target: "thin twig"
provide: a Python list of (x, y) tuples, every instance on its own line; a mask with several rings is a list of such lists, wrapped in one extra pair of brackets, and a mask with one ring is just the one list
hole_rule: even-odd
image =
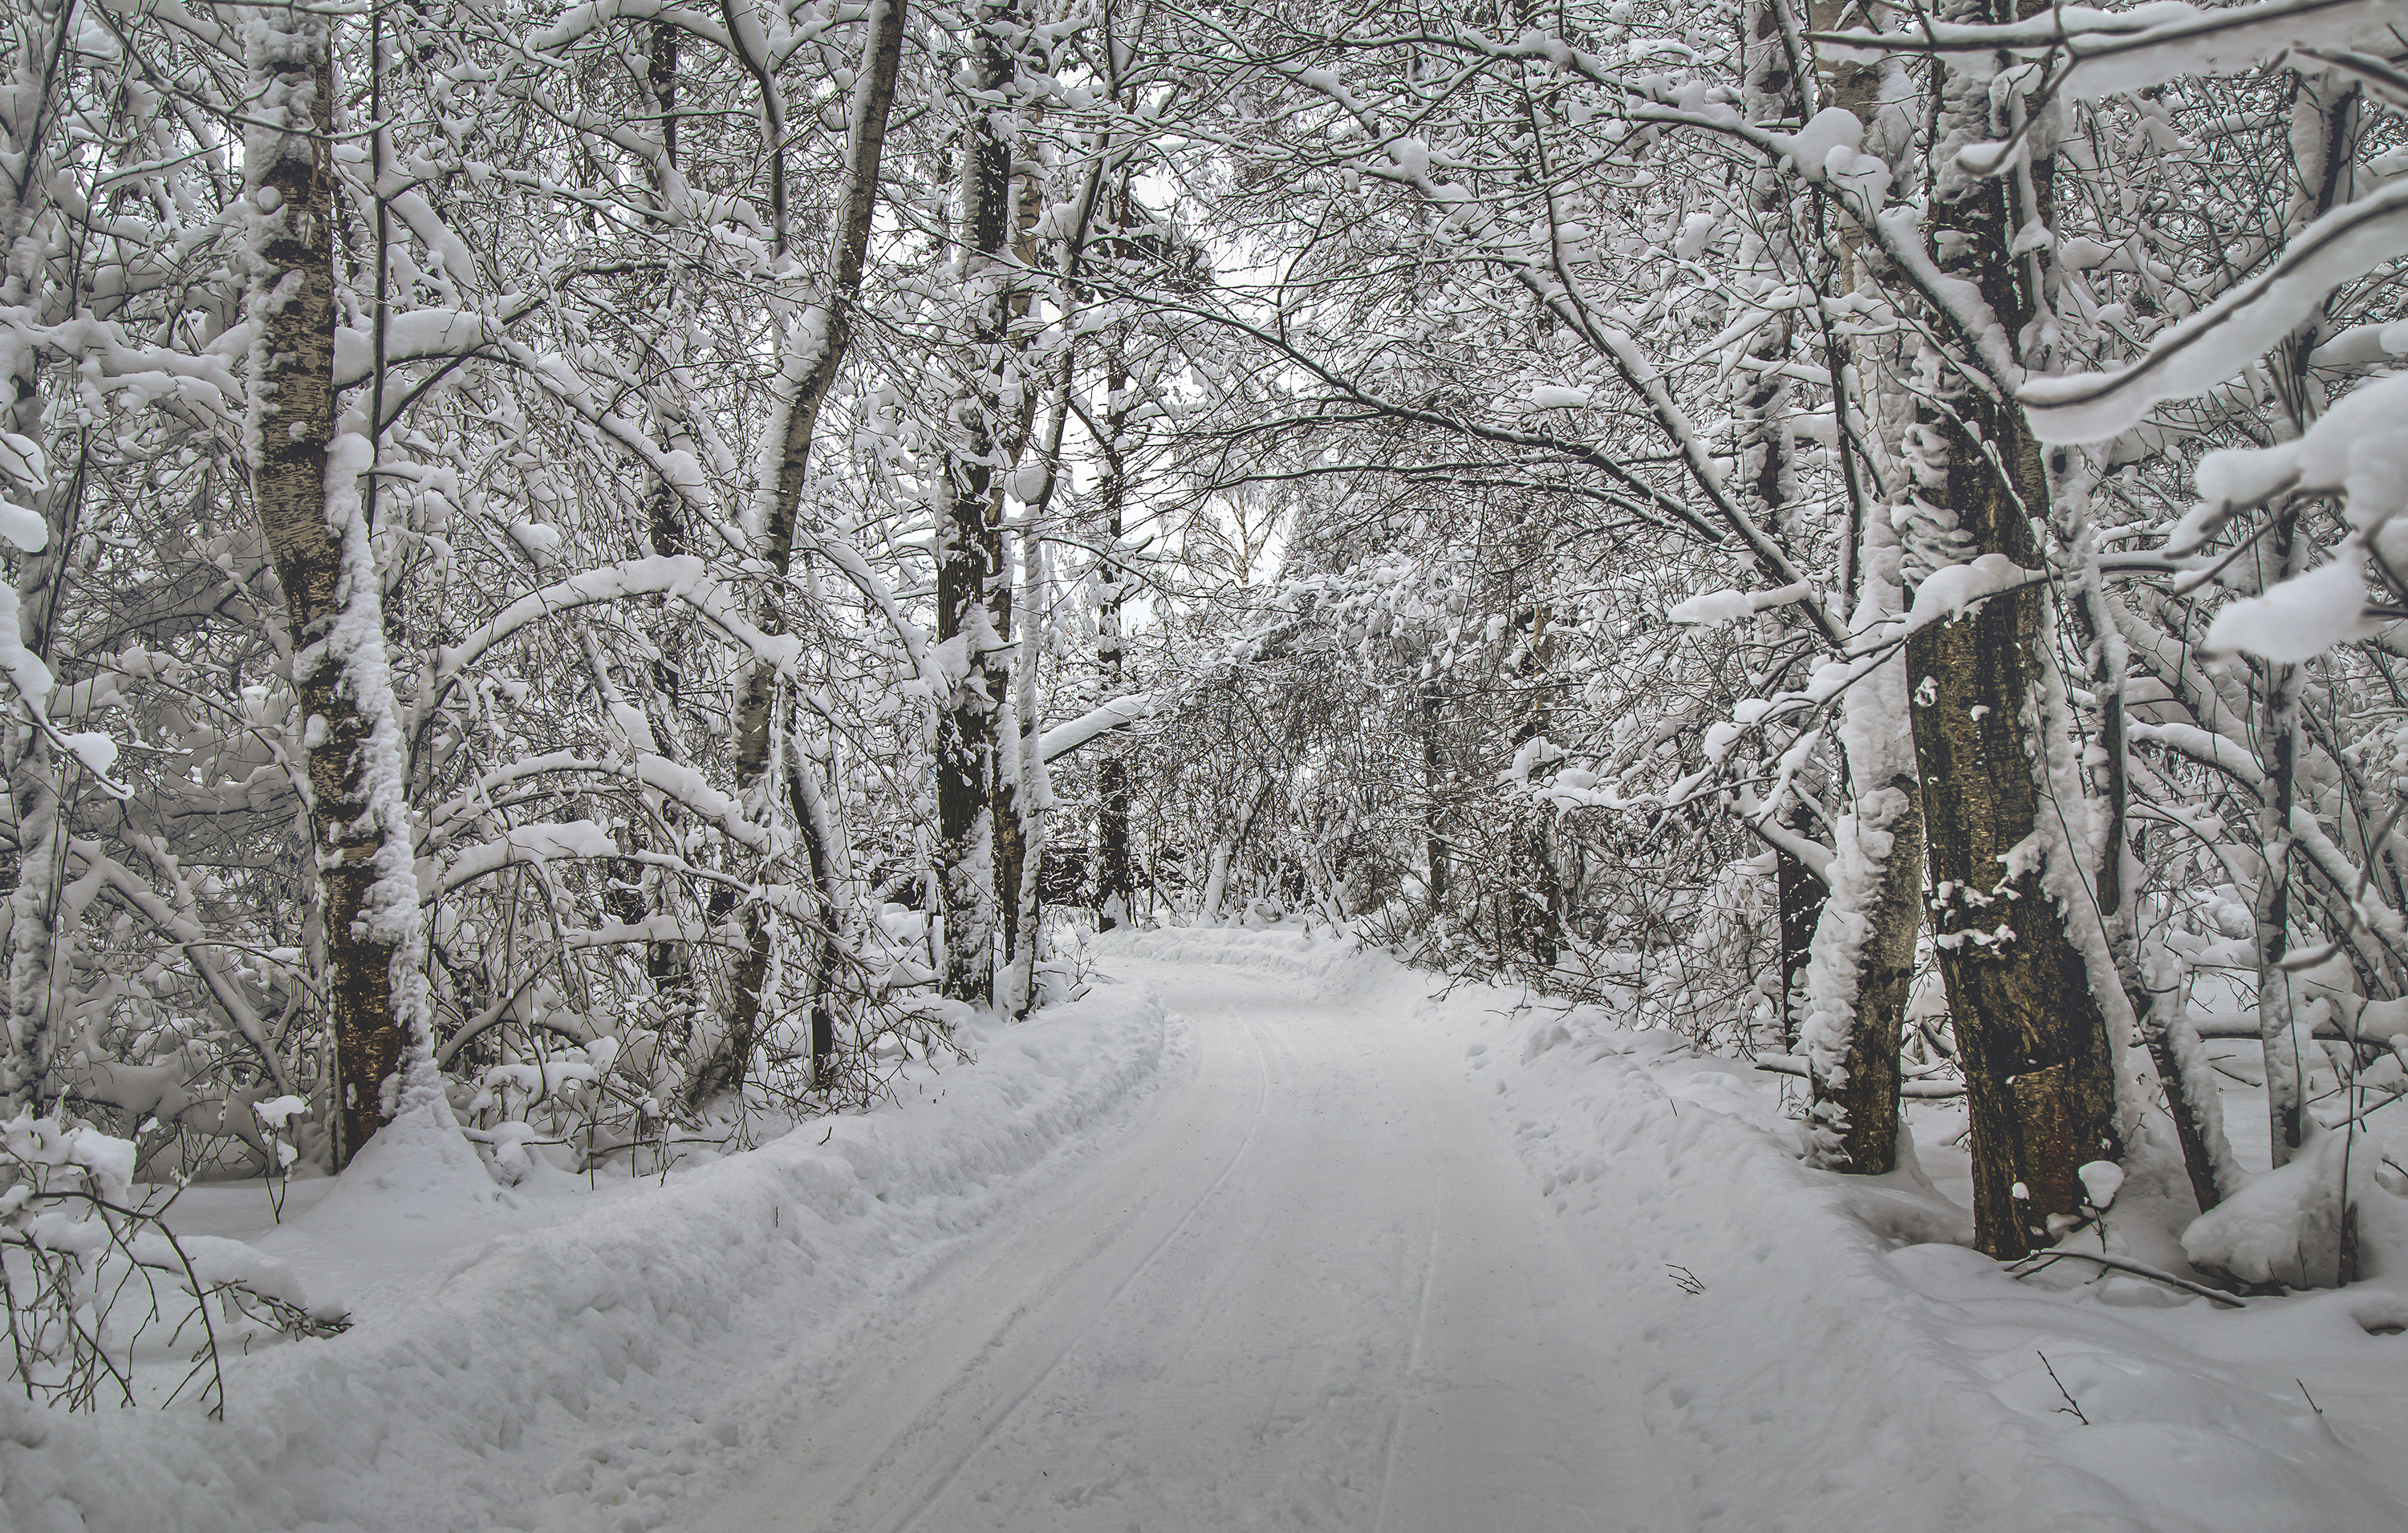
[(2218, 1305), (2237, 1309), (2249, 1308), (2245, 1301), (2234, 1296), (2159, 1269), (2121, 1258), (2072, 1250), (2051, 1250), (2028, 1259), (2028, 1263), (2010, 1269), (2019, 1279), (2037, 1273), (2059, 1258), (2073, 1257), (2090, 1261), (2110, 1268), (2156, 1281), (2208, 1299)]
[(2066, 1405), (2057, 1409), (2057, 1413), (2074, 1414), (2084, 1426), (2091, 1425), (2089, 1419), (2057, 1376), (2044, 1354), (2036, 1352), (2052, 1380), (2066, 1401)]

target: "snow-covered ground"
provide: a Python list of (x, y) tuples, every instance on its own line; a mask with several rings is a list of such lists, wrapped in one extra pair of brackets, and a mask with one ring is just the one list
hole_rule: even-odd
[(910, 1073), (896, 1103), (653, 1182), (600, 1186), (540, 1177), (507, 1193), (429, 1147), (407, 1147), (316, 1200), (303, 1185), (274, 1229), (258, 1190), (214, 1189), (179, 1213), (208, 1232), (251, 1235), (358, 1319), (341, 1339), (277, 1346), (232, 1366), (225, 1425), (174, 1411), (63, 1418), (0, 1401), (0, 1524), (21, 1528), (769, 1529), (1787, 1529), (2398, 1530), (2408, 1507), (2408, 1274), (2233, 1311), (2135, 1279), (2058, 1269), (2038, 1287), (1962, 1249), (1955, 1114), (1918, 1105), (1921, 1172), (1855, 1182), (1802, 1168), (1774, 1079), (1589, 1014), (1537, 1011), (1493, 989), (1456, 987), (1290, 929), (1160, 932), (1106, 941), (1089, 996), (971, 1039), (977, 1063)]

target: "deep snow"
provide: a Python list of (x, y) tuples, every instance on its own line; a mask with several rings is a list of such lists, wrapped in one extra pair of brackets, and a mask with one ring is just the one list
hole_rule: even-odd
[[(224, 1426), (181, 1411), (52, 1417), (0, 1398), (0, 1524), (32, 1530), (194, 1528), (1687, 1528), (1918, 1533), (1927, 1529), (2399, 1529), (2408, 1513), (2408, 1274), (2234, 1311), (2071, 1263), (2027, 1283), (1961, 1248), (1959, 1114), (1914, 1105), (1923, 1171), (1854, 1182), (1799, 1166), (1777, 1077), (1476, 985), (1450, 991), (1380, 956), (1285, 929), (1162, 932), (1105, 940), (1089, 996), (970, 1039), (977, 1063), (910, 1072), (896, 1103), (651, 1183), (539, 1177), (509, 1192), (432, 1146), (404, 1146), (325, 1196), (305, 1183), (262, 1244), (359, 1322), (341, 1339), (275, 1346), (232, 1365)], [(257, 1187), (210, 1190), (178, 1211), (190, 1228), (257, 1236), (267, 1211)]]

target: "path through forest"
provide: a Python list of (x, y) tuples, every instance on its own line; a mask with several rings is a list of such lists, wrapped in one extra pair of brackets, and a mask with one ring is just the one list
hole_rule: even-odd
[(176, 1210), (187, 1231), (242, 1238), (354, 1319), (346, 1335), (229, 1357), (222, 1425), (194, 1410), (38, 1412), (0, 1394), (0, 1530), (357, 1533), (944, 1533), (1322, 1529), (1356, 1533), (2392, 1533), (2408, 1523), (2408, 1274), (2229, 1309), (2139, 1278), (2064, 1265), (2024, 1282), (1968, 1249), (1960, 1106), (1911, 1103), (1917, 1160), (1887, 1178), (1844, 1178), (1801, 1166), (1781, 1078), (1611, 1014), (1435, 979), (1353, 943), (1288, 927), (1152, 931), (1096, 944), (1088, 993), (1016, 1024), (966, 1024), (967, 1057), (910, 1061), (882, 1103), (659, 1176), (576, 1177), (544, 1161), (503, 1187), (452, 1132), (390, 1136), (336, 1185), (296, 1183), (278, 1224), (258, 1184), (195, 1187)]
[(805, 1415), (800, 1435), (694, 1526), (715, 1533), (1330, 1527), (1406, 1532), (1667, 1530), (1695, 1526), (1652, 1452), (1636, 1388), (1617, 1362), (1614, 1297), (1583, 1266), (1492, 1113), (1474, 1101), (1460, 1067), (1359, 1007), (1304, 999), (1295, 981), (1220, 968), (1134, 960), (1114, 964), (1114, 979), (1148, 986), (1193, 1031), (1193, 1062), (1120, 1147), (970, 1242), (899, 1307), (896, 1349), (863, 1355)]

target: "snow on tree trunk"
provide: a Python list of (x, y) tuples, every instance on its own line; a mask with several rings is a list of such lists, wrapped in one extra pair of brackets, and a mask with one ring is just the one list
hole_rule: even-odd
[[(7, 504), (9, 537), (22, 557), (0, 638), (17, 658), (5, 667), (30, 718), (44, 710), (50, 639), (64, 539), (39, 386), (40, 349), (29, 330), (59, 317), (44, 292), (49, 242), (36, 228), (49, 206), (45, 139), (58, 114), (56, 64), (68, 38), (70, 5), (62, 0), (28, 6), (18, 37), (22, 46), (0, 96), (0, 145), (15, 173), (0, 176), (0, 430), (8, 437), (0, 462), (0, 500)], [(43, 1111), (56, 1022), (64, 1000), (65, 976), (58, 971), (56, 912), (64, 827), (59, 815), (59, 766), (42, 730), (13, 726), (3, 750), (14, 841), (4, 865), (9, 922), (5, 1053), (0, 1053), (0, 1118)]]
[(979, 95), (963, 144), (961, 292), (968, 314), (964, 382), (953, 404), (945, 503), (939, 509), (937, 543), (939, 635), (951, 689), (941, 705), (937, 756), (939, 834), (937, 862), (945, 914), (946, 961), (940, 987), (947, 997), (975, 1005), (991, 1005), (998, 902), (995, 815), (998, 718), (1004, 709), (1009, 666), (995, 605), (1006, 593), (995, 488), (1002, 444), (996, 433), (1010, 365), (1006, 347), (1013, 269), (1005, 258), (1015, 198), (1008, 108), (1002, 99), (1015, 78), (1019, 14), (1014, 0), (989, 0), (980, 7), (973, 60)]
[(1053, 797), (1051, 783), (1035, 724), (1039, 704), (1037, 680), (1042, 628), (1040, 605), (1046, 584), (1043, 546), (1033, 526), (1025, 526), (1017, 543), (1021, 565), (1021, 638), (1014, 673), (1013, 709), (1015, 727), (1005, 745), (1015, 760), (1014, 797), (1022, 834), (1022, 858), (1016, 881), (1000, 892), (1013, 902), (1015, 940), (1008, 946), (1011, 971), (1009, 980), (1010, 1015), (1023, 1015), (1035, 1004), (1041, 916), (1041, 878)]
[[(2208, 1065), (2197, 1055), (2198, 1038), (2181, 1018), (2180, 974), (2154, 976), (2143, 941), (2128, 809), (2130, 767), (2126, 690), (2129, 674), (2128, 651), (2098, 570), (2089, 501), (2097, 466), (2084, 459), (2060, 480), (2059, 505), (2078, 566), (2069, 608), (2089, 664), (2091, 691), (2099, 700), (2096, 780), (2097, 848), (2095, 885), (2101, 932), (2139, 1040), (2149, 1057), (2198, 1206), (2203, 1211), (2215, 1206), (2233, 1177), (2212, 1075), (2199, 1090)], [(2128, 1136), (2138, 1123), (2138, 1102), (2126, 1102), (2123, 1115)]]
[[(876, 0), (868, 8), (863, 59), (852, 102), (842, 192), (838, 205), (825, 295), (789, 328), (783, 339), (776, 403), (763, 441), (754, 502), (760, 555), (781, 580), (791, 572), (817, 420), (847, 356), (876, 208), (883, 148), (896, 91), (905, 23), (905, 0)], [(738, 959), (732, 1005), (725, 1028), (690, 1072), (684, 1096), (691, 1107), (732, 1088), (741, 1080), (757, 1040), (771, 966), (772, 921), (756, 908), (748, 914), (746, 952)], [(736, 709), (738, 796), (749, 816), (764, 821), (773, 813), (773, 745), (778, 716), (778, 667), (757, 659), (744, 674)], [(787, 631), (781, 605), (772, 597), (760, 617), (765, 633)]]
[[(2078, 1168), (2119, 1155), (2114, 1071), (2105, 1018), (2063, 898), (2077, 838), (2057, 823), (2084, 809), (2055, 792), (2052, 754), (2071, 748), (2050, 706), (2047, 592), (2028, 584), (1916, 631), (1906, 645), (1914, 740), (1921, 770), (1936, 938), (1967, 1079), (1978, 1247), (1992, 1255), (2015, 1256), (2053, 1240), (2052, 1218), (2077, 1215), (2088, 1199)], [(1912, 482), (1904, 526), (1909, 584), (1983, 554), (2000, 554), (2027, 570), (2044, 563), (2031, 520), (2050, 504), (2041, 449), (2018, 409), (1929, 357), (1933, 399), (1920, 408), (1902, 452)], [(2036, 311), (2037, 263), (2013, 249), (2017, 230), (2047, 215), (2053, 123), (2036, 125), (2028, 161), (1994, 179), (1974, 178), (1956, 164), (1960, 149), (2014, 134), (2019, 98), (1993, 98), (1987, 79), (1951, 69), (1941, 85), (1932, 209), (1940, 272), (1977, 291), (1993, 331), (1971, 338), (1990, 353), (2019, 345)], [(2013, 8), (1995, 0), (1957, 0), (1943, 19), (1973, 24), (2013, 20)]]
[[(1732, 415), (1736, 463), (1731, 492), (1753, 524), (1763, 528), (1794, 561), (1799, 492), (1794, 420), (1796, 392), (1788, 372), (1797, 340), (1791, 317), (1785, 313), (1770, 317), (1756, 332)], [(1793, 848), (1814, 834), (1802, 803), (1790, 798), (1772, 810), (1789, 836), (1773, 846), (1779, 920), (1780, 1006), (1784, 1039), (1794, 1039), (1803, 1013), (1814, 938), (1831, 891), (1822, 872), (1807, 865)], [(1802, 85), (1794, 68), (1779, 7), (1758, 3), (1749, 9), (1744, 48), (1743, 101), (1751, 122), (1802, 120)], [(1766, 236), (1767, 281), (1777, 280), (1782, 268), (1794, 269), (1797, 256), (1782, 216), (1786, 191), (1770, 166), (1755, 171), (1749, 195)], [(1765, 565), (1758, 571), (1772, 584), (1780, 583), (1779, 572)], [(1776, 632), (1783, 626), (1777, 614), (1767, 614), (1761, 623)]]
[[(2306, 1127), (2304, 1078), (2313, 1043), (2300, 1036), (2299, 982), (2286, 967), (2293, 916), (2294, 815), (2302, 730), (2301, 703), (2310, 678), (2304, 665), (2269, 658), (2262, 662), (2258, 740), (2265, 779), (2257, 817), (2262, 869), (2255, 900), (2258, 1019), (2263, 1055), (2272, 1168), (2284, 1167), (2301, 1147)], [(2302, 226), (2330, 211), (2345, 192), (2356, 118), (2357, 89), (2329, 74), (2294, 78), (2290, 135), (2299, 178), (2290, 212), (2294, 226)], [(2272, 371), (2288, 414), (2283, 436), (2297, 438), (2320, 409), (2305, 363), (2319, 328), (2313, 323), (2296, 329), (2277, 351), (2278, 365)], [(2315, 545), (2301, 525), (2302, 502), (2293, 497), (2281, 506), (2258, 554), (2261, 587), (2296, 579), (2311, 565)]]
[[(994, 455), (991, 516), (997, 525), (996, 566), (990, 606), (1004, 679), (995, 760), (996, 890), (1004, 970), (997, 1005), (1010, 1016), (1024, 1014), (1029, 996), (1020, 984), (1025, 945), (1034, 942), (1033, 909), (1023, 896), (1036, 857), (1037, 812), (1024, 764), (1033, 749), (1037, 698), (1033, 670), (1036, 652), (1025, 640), (1033, 612), (1021, 610), (1021, 639), (1014, 639), (1013, 556), (1002, 539), (1003, 488), (1015, 482), (1014, 470), (1027, 450), (1039, 401), (1028, 365), (1029, 327), (1012, 324), (1032, 313), (1035, 290), (1015, 280), (1006, 308), (1008, 343), (996, 353), (996, 415), (1007, 427)], [(1035, 229), (1042, 203), (1038, 177), (1030, 172), (1015, 179), (1011, 192), (1011, 260), (1020, 269), (1039, 264)], [(1024, 517), (1009, 546), (1025, 556), (1039, 535), (1035, 523), (1044, 494), (1023, 494)]]
[(1208, 877), (1197, 910), (1196, 924), (1211, 927), (1219, 924), (1220, 911), (1225, 899), (1232, 845), (1226, 840), (1215, 840), (1211, 848)]
[(251, 355), (251, 408), (246, 431), (256, 509), (282, 589), (304, 724), (334, 1047), (335, 1161), (345, 1165), (400, 1109), (406, 1063), (424, 1063), (407, 1084), (434, 1090), (420, 913), (407, 799), (403, 740), (386, 658), (381, 589), (357, 480), (373, 456), (366, 436), (336, 433), (333, 137), (336, 84), (329, 17), (270, 8), (245, 19), (242, 40), (254, 101), (245, 136), (247, 207), (244, 232), (257, 337)]
[[(1129, 580), (1122, 566), (1129, 475), (1125, 437), (1133, 428), (1134, 400), (1125, 356), (1125, 337), (1116, 334), (1107, 341), (1105, 439), (1096, 445), (1104, 462), (1098, 494), (1101, 503), (1104, 544), (1098, 568), (1096, 672), (1099, 705), (1123, 695), (1125, 661), (1122, 623)], [(1096, 772), (1097, 843), (1094, 893), (1099, 929), (1109, 931), (1130, 919), (1134, 887), (1129, 851), (1130, 775), (1121, 742), (1115, 738), (1103, 740)], [(1121, 190), (1125, 223), (1126, 189)]]
[(809, 1044), (814, 1088), (824, 1094), (832, 1089), (831, 1074), (835, 1054), (835, 998), (833, 990), (838, 964), (846, 947), (846, 893), (851, 872), (844, 863), (844, 839), (835, 820), (827, 793), (820, 783), (817, 767), (794, 734), (789, 731), (786, 781), (812, 886), (818, 896), (820, 929), (810, 934), (808, 973)]
[[(1809, 1156), (1821, 1165), (1875, 1175), (1896, 1168), (1899, 1139), (1899, 1043), (1912, 985), (1921, 910), (1924, 816), (1909, 709), (1907, 663), (1902, 655), (1881, 666), (1844, 694), (1840, 732), (1852, 791), (1836, 830), (1830, 892), (1814, 939), (1799, 1051), (1808, 1060), (1813, 1093), (1807, 1129)], [(1862, 632), (1890, 621), (1900, 608), (1899, 540), (1882, 517), (1866, 522), (1858, 558), (1859, 597), (1854, 626)]]

